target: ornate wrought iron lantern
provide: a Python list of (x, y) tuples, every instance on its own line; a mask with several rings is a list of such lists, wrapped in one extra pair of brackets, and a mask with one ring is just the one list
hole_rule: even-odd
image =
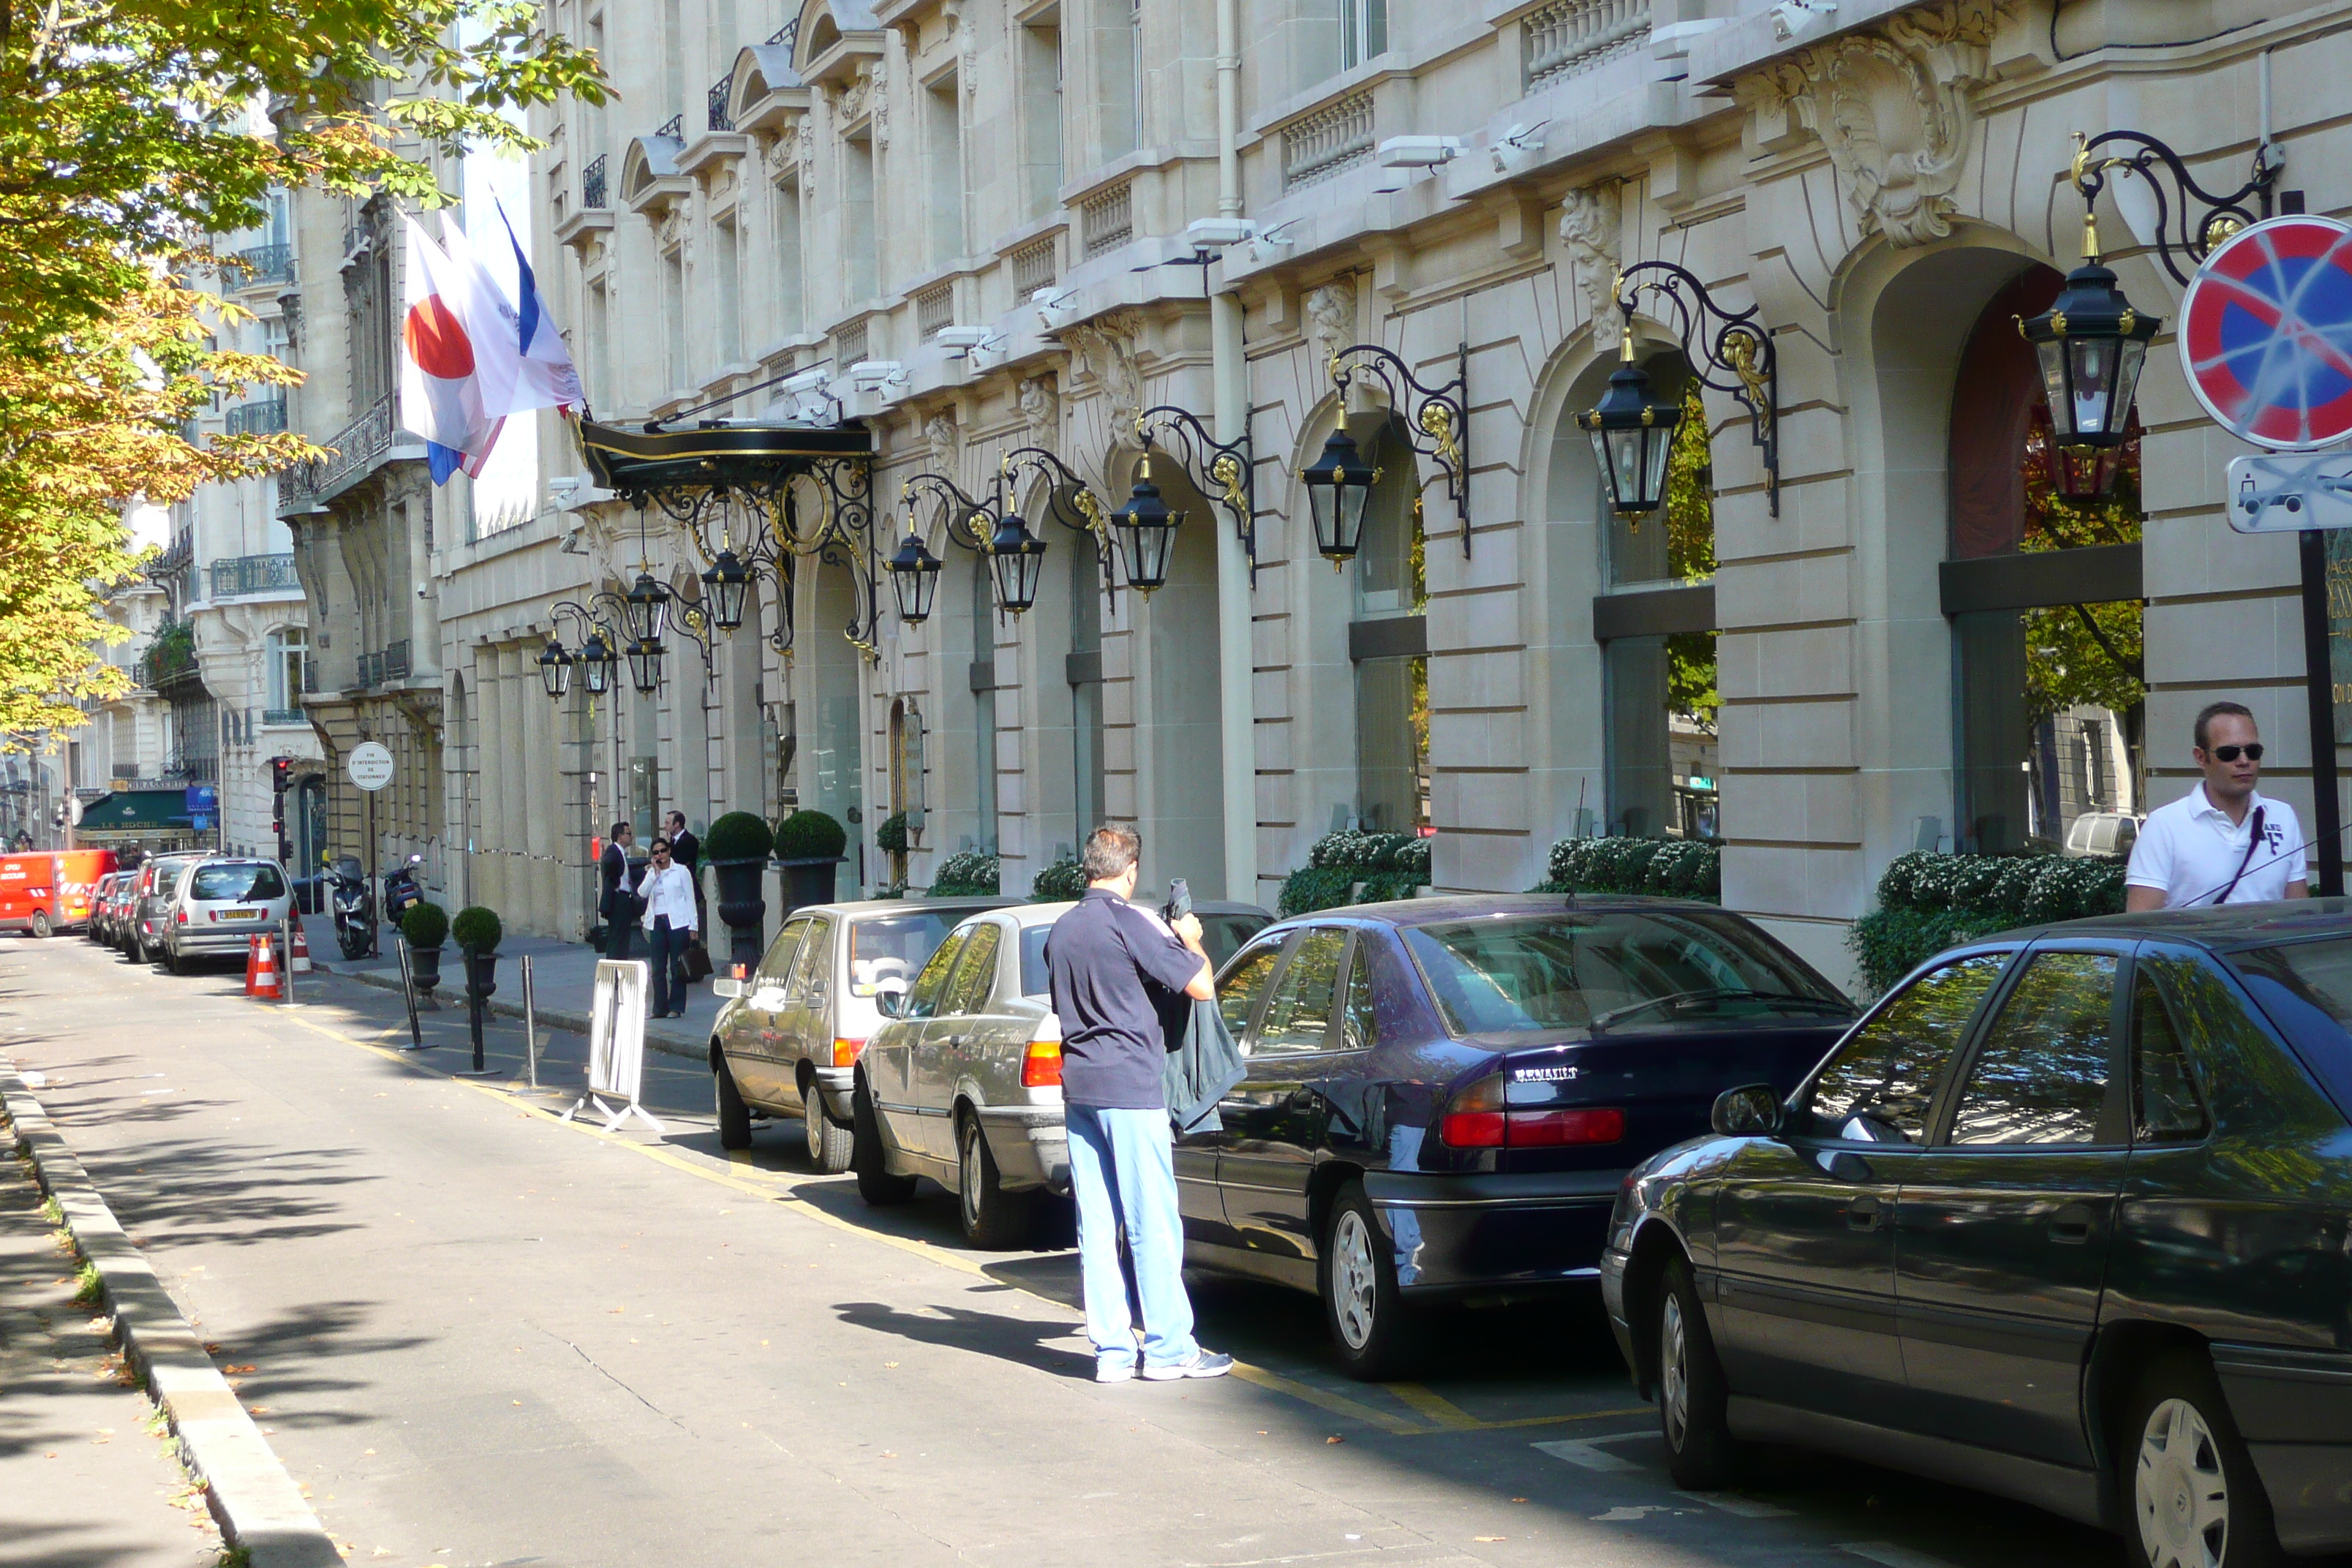
[(633, 684), (639, 694), (651, 695), (659, 686), (665, 648), (657, 639), (644, 637), (633, 642), (625, 652)]
[(741, 626), (750, 573), (731, 548), (722, 548), (712, 565), (700, 574), (710, 610), (712, 623), (718, 629), (732, 632)]
[(547, 695), (552, 700), (561, 700), (568, 692), (572, 670), (573, 658), (563, 647), (560, 640), (551, 634), (537, 660)]
[(1364, 517), (1372, 489), (1381, 480), (1381, 471), (1364, 461), (1358, 444), (1343, 422), (1329, 435), (1319, 458), (1298, 476), (1307, 489), (1318, 552), (1338, 570), (1359, 553)]
[(1157, 486), (1148, 479), (1148, 463), (1139, 468), (1128, 502), (1110, 513), (1110, 521), (1118, 542), (1130, 585), (1147, 596), (1165, 584), (1177, 530), (1185, 520), (1186, 513), (1167, 507)]
[(1034, 605), (1048, 543), (1034, 535), (1017, 513), (1007, 512), (989, 543), (990, 564), (996, 586), (999, 605), (1006, 613), (1018, 617)]
[(1659, 398), (1645, 370), (1635, 361), (1633, 339), (1629, 320), (1622, 340), (1621, 363), (1599, 404), (1580, 418), (1591, 436), (1596, 459), (1607, 481), (1613, 510), (1636, 524), (1663, 505), (1668, 459), (1683, 411), (1680, 405)]
[(916, 529), (910, 509), (908, 520), (908, 531), (895, 553), (887, 562), (900, 618), (908, 625), (919, 625), (930, 616), (943, 563), (930, 552)]

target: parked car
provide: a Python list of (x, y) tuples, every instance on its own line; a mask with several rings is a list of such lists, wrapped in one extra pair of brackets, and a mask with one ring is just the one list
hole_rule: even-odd
[(2069, 857), (2128, 856), (2137, 841), (2142, 820), (2137, 814), (2118, 811), (2092, 811), (2076, 816), (2068, 826), (2062, 853)]
[(130, 951), (134, 938), (136, 927), (135, 916), (142, 868), (134, 868), (118, 873), (116, 884), (109, 896), (109, 909), (105, 937), (108, 945), (121, 951)]
[(200, 853), (152, 856), (142, 865), (131, 905), (131, 932), (126, 952), (139, 962), (160, 962), (163, 954), (163, 942), (181, 870), (206, 857)]
[(957, 923), (970, 914), (1014, 902), (999, 899), (866, 900), (803, 907), (788, 918), (751, 978), (716, 980), (713, 991), (724, 1000), (709, 1045), (719, 1140), (727, 1150), (749, 1147), (753, 1115), (800, 1117), (811, 1159), (830, 1173), (848, 1170), (852, 1146), (852, 1069), (858, 1054), (885, 1019), (876, 999), (885, 990), (904, 991)]
[[(1061, 1026), (1051, 1003), (1045, 952), (1051, 927), (1071, 903), (1023, 905), (968, 919), (941, 944), (902, 998), (885, 998), (890, 1019), (862, 1053), (856, 1074), (854, 1163), (862, 1196), (877, 1205), (902, 1202), (912, 1195), (917, 1177), (929, 1176), (957, 1196), (962, 1233), (977, 1247), (1012, 1245), (1026, 1235), (1031, 1200), (1041, 1190), (1066, 1191), (1068, 1173), (1061, 1092)], [(1228, 955), (1273, 918), (1254, 905), (1200, 904), (1205, 948), (1221, 940)]]
[(2352, 1351), (2346, 1318), (2352, 1206), (2352, 901), (2330, 899), (2109, 917), (2010, 934), (1937, 955), (1874, 1007), (1792, 1096), (1762, 1084), (1725, 1093), (1713, 1112), (1714, 1134), (1660, 1154), (1630, 1174), (1612, 1217), (1603, 1295), (1638, 1386), (1657, 1393), (1672, 1472), (1686, 1487), (1722, 1485), (1739, 1439), (1793, 1442), (1975, 1485), (2122, 1532), (2150, 1568), (2247, 1563), (2352, 1545)]
[(282, 931), (290, 908), (290, 889), (281, 867), (272, 859), (221, 857), (196, 861), (180, 871), (159, 942), (164, 963), (174, 973), (184, 973), (195, 958), (227, 955), (245, 957), (254, 933)]
[(1793, 1088), (1848, 1025), (1855, 1007), (1832, 984), (1752, 922), (1710, 905), (1645, 898), (1517, 895), (1429, 898), (1326, 910), (1282, 921), (1259, 933), (1219, 973), (1218, 1002), (1248, 1061), (1248, 1076), (1220, 1105), (1221, 1130), (1181, 1136), (1174, 1154), (1190, 1262), (1318, 1293), (1337, 1356), (1358, 1377), (1390, 1376), (1417, 1354), (1416, 1307), (1440, 1299), (1500, 1299), (1555, 1291), (1596, 1277), (1611, 1205), (1625, 1170), (1656, 1151), (1701, 1131), (1720, 1089), (1756, 1078)]
[(93, 887), (100, 878), (116, 867), (116, 855), (110, 849), (80, 849), (0, 854), (0, 930), (21, 930), (38, 939), (85, 925), (89, 920)]
[(90, 942), (101, 944), (107, 942), (111, 900), (116, 886), (125, 873), (110, 869), (100, 877), (92, 889), (89, 918), (84, 928), (84, 935)]

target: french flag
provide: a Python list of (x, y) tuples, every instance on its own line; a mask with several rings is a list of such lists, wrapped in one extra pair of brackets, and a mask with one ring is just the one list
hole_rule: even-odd
[(404, 314), (401, 332), (401, 425), (425, 439), (432, 480), (438, 486), (458, 470), (478, 478), (492, 449), (503, 422), (503, 410), (494, 413), (485, 394), (482, 353), (467, 308), (473, 282), (411, 216), (404, 216), (407, 244)]

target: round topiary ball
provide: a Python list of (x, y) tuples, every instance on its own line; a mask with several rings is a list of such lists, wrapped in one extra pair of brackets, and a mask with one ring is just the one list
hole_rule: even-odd
[(797, 811), (779, 824), (773, 837), (772, 850), (778, 859), (837, 859), (843, 856), (848, 838), (841, 823), (828, 814), (810, 808)]
[(400, 921), (401, 931), (412, 949), (422, 951), (439, 949), (447, 938), (450, 921), (446, 910), (436, 904), (421, 901), (405, 911)]
[(450, 923), (450, 933), (461, 947), (483, 953), (495, 952), (502, 937), (502, 927), (499, 915), (488, 908), (477, 906), (462, 910)]
[(773, 848), (774, 836), (766, 821), (757, 814), (739, 811), (725, 814), (713, 822), (701, 842), (704, 858), (715, 862), (766, 858)]

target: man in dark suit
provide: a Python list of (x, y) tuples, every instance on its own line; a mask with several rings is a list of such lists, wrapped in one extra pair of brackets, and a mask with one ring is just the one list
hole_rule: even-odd
[[(666, 836), (670, 842), (672, 863), (686, 869), (692, 885), (698, 922), (690, 942), (699, 943), (708, 929), (708, 911), (698, 868), (699, 853), (698, 839), (687, 827), (687, 820), (682, 812), (672, 810), (665, 819)], [(686, 960), (682, 953), (678, 963), (678, 994), (682, 994), (691, 981)]]
[(635, 930), (638, 915), (635, 892), (636, 878), (627, 852), (634, 843), (633, 826), (628, 821), (614, 823), (612, 835), (600, 858), (601, 891), (598, 910), (605, 930), (604, 957), (619, 961), (628, 959), (632, 932)]

